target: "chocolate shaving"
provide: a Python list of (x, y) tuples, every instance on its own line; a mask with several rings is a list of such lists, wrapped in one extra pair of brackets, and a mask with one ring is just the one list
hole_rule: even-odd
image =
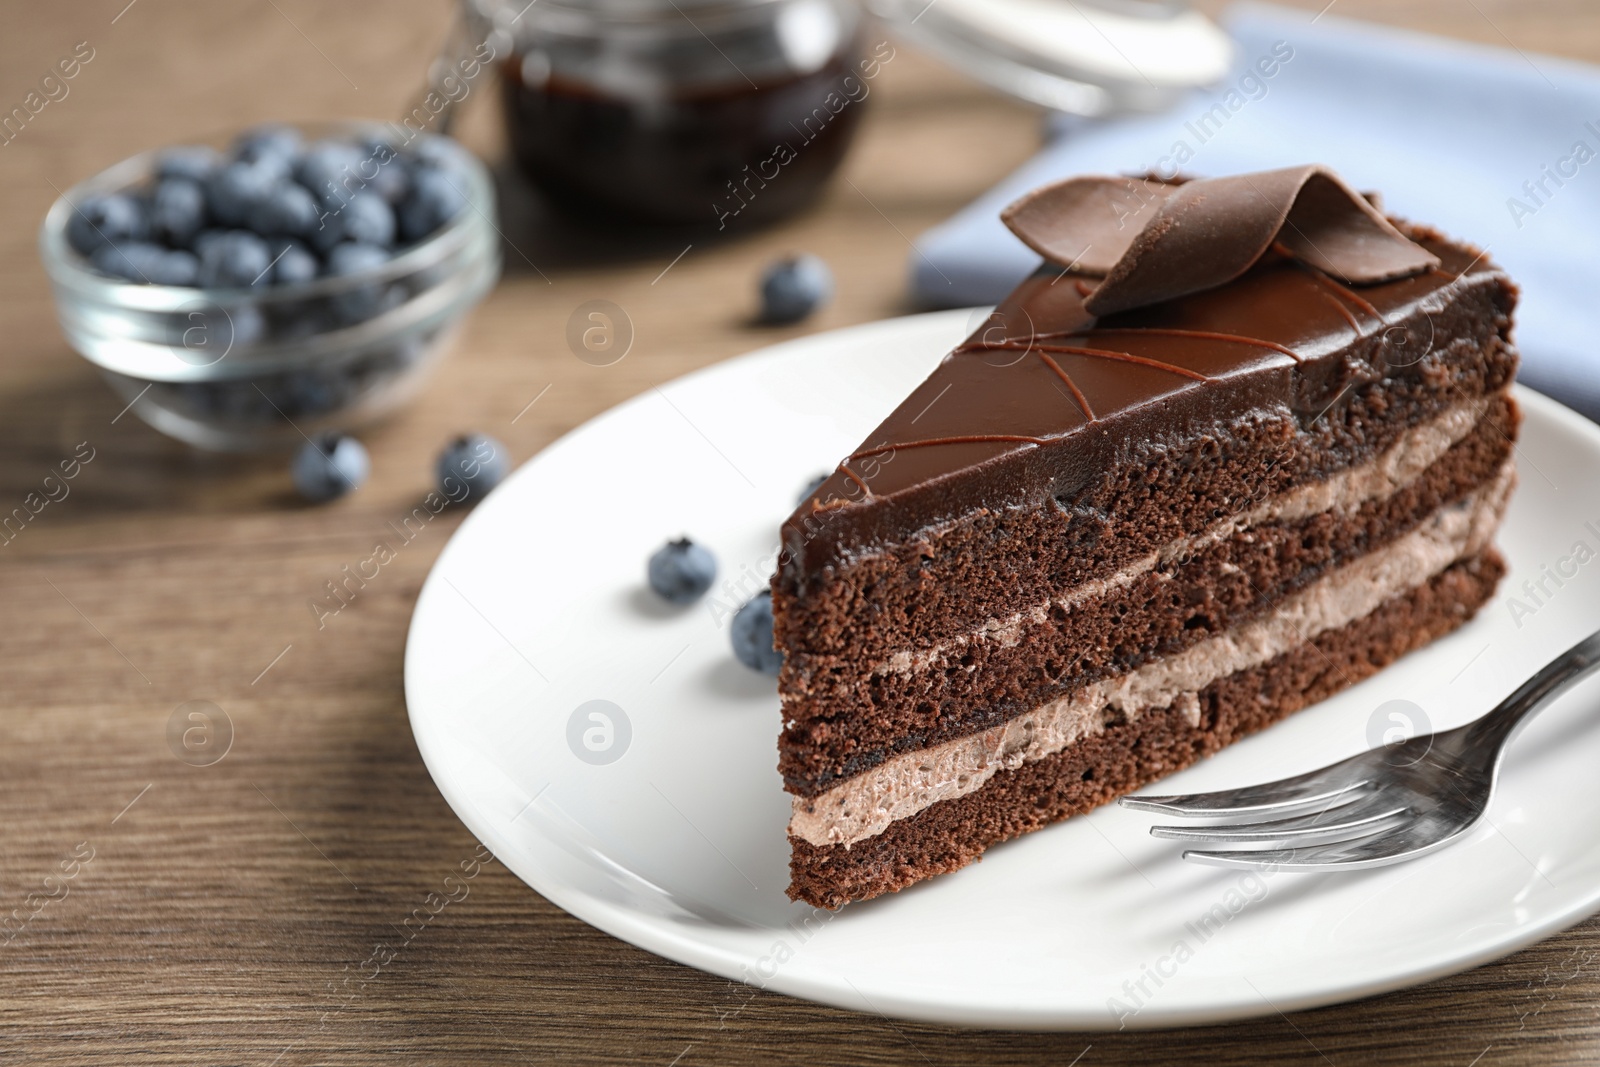
[(1439, 259), (1400, 233), (1369, 201), (1348, 187), (1326, 166), (1306, 166), (1173, 184), (1142, 178), (1078, 177), (1036, 190), (1006, 208), (1001, 219), (1029, 246), (1050, 261), (1078, 273), (1106, 279), (1084, 302), (1085, 309), (1098, 316), (1158, 303), (1223, 285), (1243, 274), (1271, 248), (1344, 282), (1362, 284), (1388, 281), (1436, 267)]

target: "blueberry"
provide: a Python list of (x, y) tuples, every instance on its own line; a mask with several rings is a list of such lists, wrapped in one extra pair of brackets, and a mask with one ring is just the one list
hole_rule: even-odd
[(325, 210), (319, 218), (316, 225), (305, 237), (308, 244), (321, 256), (326, 257), (334, 248), (345, 240), (342, 214), (335, 208)]
[(305, 147), (295, 163), (294, 177), (303, 183), (310, 183), (315, 177), (337, 173), (346, 168), (353, 170), (366, 151), (362, 146), (343, 139), (327, 138), (316, 141)]
[(329, 253), (326, 266), (326, 274), (335, 277), (345, 277), (376, 270), (384, 265), (390, 258), (387, 250), (373, 245), (346, 242), (338, 245)]
[(445, 172), (453, 178), (464, 176), (468, 169), (465, 159), (466, 152), (455, 139), (444, 136), (431, 136), (417, 141), (411, 148), (411, 159), (418, 165)]
[(208, 246), (218, 241), (232, 231), (219, 228), (206, 228), (198, 232), (194, 237), (190, 246), (191, 250), (198, 256), (203, 257)]
[(229, 226), (245, 226), (250, 224), (251, 215), (283, 179), (283, 170), (264, 160), (255, 162), (235, 162), (218, 169), (205, 185), (210, 214), (218, 221)]
[(148, 223), (143, 204), (135, 197), (125, 194), (105, 194), (86, 197), (78, 203), (68, 219), (66, 233), (69, 244), (82, 255), (87, 256), (109, 243), (143, 239), (148, 234)]
[(292, 238), (278, 237), (268, 241), (268, 249), (274, 265), (271, 280), (273, 285), (288, 285), (305, 283), (314, 280), (321, 271), (321, 262), (303, 243)]
[(150, 224), (154, 235), (176, 246), (188, 247), (206, 222), (206, 204), (203, 189), (197, 181), (185, 178), (167, 178), (158, 183), (152, 195), (150, 207)]
[(163, 151), (156, 161), (156, 176), (158, 180), (180, 178), (202, 183), (217, 166), (220, 160), (219, 154), (213, 149), (203, 146), (177, 146)]
[(739, 661), (749, 668), (771, 675), (777, 675), (783, 663), (783, 654), (773, 648), (773, 611), (770, 591), (762, 591), (738, 610), (731, 623), (730, 638), (734, 654)]
[(382, 197), (373, 192), (363, 192), (355, 195), (345, 204), (339, 214), (342, 235), (347, 240), (362, 244), (387, 247), (393, 244), (396, 228), (394, 212)]
[(151, 283), (161, 285), (191, 287), (198, 285), (199, 259), (193, 253), (183, 250), (162, 249), (161, 253), (145, 269), (146, 276)]
[(813, 313), (832, 297), (833, 281), (829, 269), (821, 259), (811, 254), (784, 258), (774, 263), (764, 272), (761, 282), (761, 317), (767, 323), (786, 324), (800, 321)]
[(394, 243), (396, 224), (394, 211), (382, 197), (374, 192), (357, 190), (348, 194), (346, 199), (328, 204), (317, 224), (307, 235), (309, 242), (320, 252), (326, 255), (339, 243), (346, 242), (387, 247)]
[(335, 327), (352, 325), (366, 321), (393, 310), (405, 302), (404, 287), (374, 283), (360, 285), (348, 290), (333, 294), (330, 298), (330, 305), (335, 321)]
[[(324, 301), (310, 298), (303, 300), (285, 301), (275, 309), (272, 333), (277, 341), (285, 343), (306, 340), (339, 327), (341, 323)], [(290, 285), (299, 283), (280, 280), (275, 267), (273, 285)]]
[(226, 328), (229, 332), (227, 340), (231, 346), (237, 347), (251, 345), (261, 340), (266, 332), (266, 321), (260, 309), (248, 304), (232, 306), (227, 310)]
[(265, 239), (247, 231), (232, 231), (205, 243), (200, 255), (199, 281), (201, 285), (210, 288), (239, 288), (266, 285), (272, 260)]
[(91, 260), (96, 270), (110, 276), (137, 283), (148, 283), (155, 280), (149, 276), (156, 262), (166, 251), (163, 247), (149, 242), (129, 240), (102, 246), (93, 253)]
[(342, 433), (326, 432), (317, 435), (299, 448), (291, 463), (291, 473), (296, 490), (306, 500), (317, 503), (332, 500), (360, 487), (368, 477), (370, 466), (367, 451), (356, 438)]
[(314, 194), (326, 208), (336, 208), (362, 187), (361, 166), (366, 157), (362, 150), (354, 145), (340, 141), (319, 141), (308, 148), (297, 160), (293, 177)]
[[(458, 435), (439, 455), (436, 465), (436, 482), (441, 493), (457, 503), (468, 498), (480, 498), (490, 492), (504, 477), (508, 469), (507, 455), (504, 446), (494, 439), (482, 434)], [(466, 496), (460, 496), (463, 485), (467, 491)]]
[(277, 235), (305, 238), (317, 228), (322, 211), (316, 199), (303, 187), (291, 181), (282, 181), (269, 188), (262, 197), (251, 204), (246, 216), (247, 226), (257, 234), (265, 236)]
[(708, 591), (715, 578), (717, 567), (715, 557), (710, 551), (686, 538), (668, 542), (648, 559), (647, 577), (650, 588), (669, 603), (683, 605), (693, 603)]
[(419, 167), (413, 172), (411, 189), (399, 210), (400, 232), (405, 241), (410, 242), (421, 240), (453, 219), (468, 204), (460, 177), (434, 167)]
[(300, 152), (302, 136), (296, 129), (279, 124), (263, 124), (247, 130), (235, 140), (233, 147), (236, 158), (246, 162), (254, 162), (266, 159), (278, 159), (288, 166)]
[(813, 477), (805, 486), (796, 501), (797, 506), (803, 504), (813, 496), (828, 479), (829, 474), (823, 472)]
[[(385, 249), (370, 245), (343, 243), (333, 248), (327, 258), (325, 273), (332, 277), (350, 277), (378, 270), (389, 260), (389, 254)], [(377, 283), (369, 285), (362, 285), (334, 294), (331, 300), (334, 310), (347, 323), (355, 323), (372, 317), (383, 310), (386, 289)]]
[(381, 138), (362, 138), (363, 157), (359, 172), (369, 180), (367, 186), (391, 205), (399, 205), (411, 188), (411, 166), (393, 145)]

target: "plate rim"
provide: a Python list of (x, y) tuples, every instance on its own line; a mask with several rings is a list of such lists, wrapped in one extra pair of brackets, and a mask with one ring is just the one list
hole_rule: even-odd
[[(524, 884), (572, 917), (611, 936), (675, 962), (757, 988), (843, 1009), (947, 1026), (1038, 1031), (1157, 1030), (1226, 1023), (1347, 1002), (1407, 988), (1474, 968), (1537, 943), (1600, 912), (1600, 883), (1540, 920), (1516, 927), (1513, 934), (1465, 955), (1442, 954), (1377, 978), (1352, 978), (1281, 999), (1250, 1002), (1221, 994), (1208, 1001), (1164, 1008), (1153, 1003), (1117, 1027), (1104, 1007), (1086, 1011), (1075, 1008), (976, 1008), (937, 998), (919, 998), (880, 988), (870, 998), (846, 978), (840, 987), (803, 972), (781, 972), (763, 983), (747, 981), (749, 963), (727, 947), (686, 936), (674, 925), (595, 896), (544, 871), (519, 869), (504, 859), (518, 848), (479, 808), (467, 788), (445, 771), (449, 758), (434, 745), (427, 717), (417, 709), (414, 674), (420, 653), (417, 638), (424, 605), (437, 596), (444, 562), (478, 517), (475, 511), (460, 524), (434, 561), (418, 595), (407, 630), (403, 670), (408, 722), (428, 774), (456, 817)], [(830, 344), (870, 334), (969, 318), (982, 308), (963, 308), (896, 317), (816, 333), (752, 349), (662, 383), (657, 389), (680, 386), (737, 363), (773, 359), (789, 350)], [(1588, 440), (1600, 455), (1600, 426), (1552, 398), (1516, 382), (1512, 394), (1524, 412)], [(655, 389), (648, 389), (596, 414), (548, 443), (517, 468), (521, 471), (601, 420), (646, 401)]]

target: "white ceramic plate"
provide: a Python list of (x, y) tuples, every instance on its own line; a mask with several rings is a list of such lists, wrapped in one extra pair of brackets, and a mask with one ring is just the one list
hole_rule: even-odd
[[(775, 768), (779, 713), (773, 681), (742, 668), (729, 653), (726, 612), (767, 582), (780, 524), (803, 485), (852, 449), (968, 329), (972, 315), (956, 311), (883, 322), (781, 344), (688, 376), (609, 411), (545, 449), (481, 504), (445, 549), (419, 597), (406, 654), (406, 691), (418, 746), (441, 791), (469, 828), (519, 877), (562, 908), (608, 933), (682, 963), (793, 995), (870, 1012), (987, 1027), (1089, 1029), (1211, 1022), (1326, 1004), (1413, 984), (1503, 955), (1600, 910), (1600, 717), (1593, 711), (1600, 685), (1583, 685), (1533, 722), (1515, 742), (1487, 823), (1459, 844), (1411, 864), (1354, 874), (1257, 876), (1183, 863), (1178, 844), (1148, 837), (1149, 816), (1108, 807), (996, 848), (970, 868), (831, 915), (786, 900), (788, 801)], [(1162, 791), (1205, 791), (1298, 773), (1357, 752), (1407, 717), (1445, 728), (1477, 716), (1558, 651), (1600, 625), (1600, 427), (1525, 389), (1520, 486), (1499, 541), (1513, 568), (1499, 596), (1467, 627), (1369, 680), (1162, 783)], [(683, 611), (664, 610), (643, 587), (644, 560), (665, 539), (686, 533), (714, 549), (723, 569), (705, 602)]]

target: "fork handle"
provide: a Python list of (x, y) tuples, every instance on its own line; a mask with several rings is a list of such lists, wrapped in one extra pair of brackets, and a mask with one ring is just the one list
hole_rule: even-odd
[(1536, 712), (1547, 706), (1558, 696), (1600, 666), (1600, 630), (1579, 642), (1554, 659), (1524, 683), (1496, 707), (1466, 728), (1469, 743), (1503, 744)]

